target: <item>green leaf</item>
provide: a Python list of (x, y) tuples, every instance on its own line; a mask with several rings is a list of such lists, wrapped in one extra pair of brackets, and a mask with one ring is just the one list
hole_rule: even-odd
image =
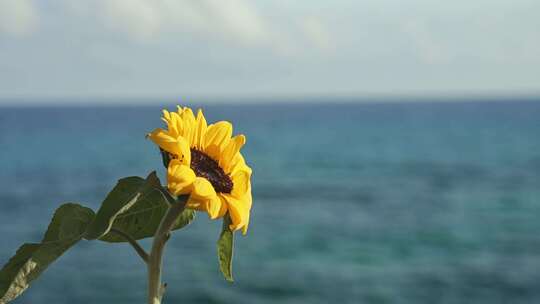
[(89, 240), (97, 239), (108, 233), (113, 226), (115, 220), (118, 216), (132, 208), (138, 202), (143, 201), (147, 201), (150, 206), (155, 204), (158, 205), (162, 200), (166, 205), (165, 199), (160, 190), (160, 183), (154, 171), (145, 179), (138, 177), (128, 177), (119, 180), (117, 184), (107, 196), (98, 211), (94, 220), (89, 227), (87, 232), (85, 238)]
[[(89, 228), (85, 238), (90, 240), (97, 239), (108, 242), (127, 242), (121, 235), (110, 232), (112, 227), (130, 235), (133, 239), (137, 240), (153, 236), (155, 233), (169, 205), (168, 201), (164, 195), (164, 191), (156, 174), (153, 172), (145, 179), (138, 177), (129, 177), (120, 180), (113, 190), (109, 193), (99, 210), (94, 221)], [(179, 229), (190, 223), (194, 218), (195, 214), (194, 210), (186, 209), (177, 220), (174, 229)]]
[[(129, 234), (133, 239), (138, 240), (154, 236), (157, 229), (168, 207), (166, 206), (153, 206), (146, 208), (143, 206), (134, 208), (127, 212), (117, 217), (113, 225), (114, 228)], [(177, 219), (173, 230), (178, 230), (191, 223), (195, 217), (195, 211), (186, 208)], [(117, 234), (110, 232), (99, 239), (101, 241), (117, 243), (118, 242), (127, 242), (124, 238)]]
[(8, 303), (17, 297), (28, 288), (30, 283), (38, 277), (44, 270), (67, 250), (81, 239), (87, 227), (94, 217), (94, 212), (90, 209), (73, 203), (69, 203), (61, 206), (57, 209), (41, 243), (28, 243), (21, 246), (16, 253), (0, 271), (0, 304)]
[(234, 233), (230, 230), (231, 220), (228, 214), (223, 218), (223, 224), (221, 233), (219, 238), (217, 242), (217, 249), (220, 269), (224, 276), (227, 281), (233, 282), (232, 271), (233, 250), (234, 244)]

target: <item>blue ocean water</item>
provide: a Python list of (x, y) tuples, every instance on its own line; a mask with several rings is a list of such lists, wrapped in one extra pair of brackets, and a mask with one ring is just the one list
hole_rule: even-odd
[[(537, 303), (540, 299), (540, 102), (528, 101), (487, 102), (462, 102), (453, 103), (311, 104), (204, 105), (209, 121), (227, 119), (234, 123), (236, 133), (245, 133), (249, 140), (243, 152), (252, 168), (254, 204), (248, 236), (237, 238), (234, 266), (236, 283), (230, 285), (220, 276), (214, 248), (221, 224), (201, 214), (191, 226), (173, 235), (167, 248), (164, 277), (169, 286), (164, 303)], [(39, 241), (56, 207), (63, 202), (79, 202), (95, 210), (118, 178), (131, 175), (143, 176), (157, 168), (163, 180), (164, 175), (158, 150), (143, 135), (160, 124), (161, 106), (86, 107), (0, 108), (0, 264), (5, 263), (21, 243)], [(15, 303), (145, 303), (146, 275), (144, 266), (129, 246), (83, 241), (52, 265)]]

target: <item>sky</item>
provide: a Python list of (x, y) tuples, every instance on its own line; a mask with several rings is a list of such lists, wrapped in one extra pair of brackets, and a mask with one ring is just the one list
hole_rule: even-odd
[(414, 95), (423, 96), (540, 94), (540, 0), (463, 0), (447, 1), (425, 0), (363, 0), (306, 1), (274, 0), (105, 0), (83, 1), (61, 0), (36, 1), (30, 0), (0, 0), (0, 104), (17, 100), (63, 100), (74, 103), (78, 99), (176, 97), (198, 96), (214, 98), (332, 96), (391, 96)]

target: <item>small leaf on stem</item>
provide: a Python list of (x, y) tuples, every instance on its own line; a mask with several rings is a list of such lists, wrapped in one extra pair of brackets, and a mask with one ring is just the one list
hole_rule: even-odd
[(232, 269), (233, 252), (234, 242), (234, 233), (230, 229), (231, 220), (228, 214), (223, 217), (223, 224), (221, 233), (217, 243), (217, 249), (220, 269), (224, 276), (227, 281), (233, 282)]

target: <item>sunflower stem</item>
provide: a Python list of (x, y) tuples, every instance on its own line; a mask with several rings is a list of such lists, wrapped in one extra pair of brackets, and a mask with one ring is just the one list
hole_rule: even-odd
[(170, 233), (179, 215), (181, 214), (185, 207), (186, 197), (180, 197), (175, 203), (170, 205), (163, 218), (154, 236), (152, 247), (148, 260), (148, 304), (160, 304), (164, 294), (166, 285), (161, 283), (162, 263), (165, 246), (170, 237)]

